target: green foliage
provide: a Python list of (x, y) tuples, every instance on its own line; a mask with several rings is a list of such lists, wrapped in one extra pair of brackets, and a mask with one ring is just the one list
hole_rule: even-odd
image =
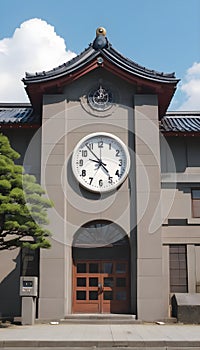
[(13, 162), (21, 156), (11, 148), (8, 138), (2, 134), (0, 134), (0, 250), (13, 249), (19, 247), (26, 247), (31, 249), (46, 248), (50, 248), (50, 243), (48, 237), (52, 234), (43, 226), (48, 224), (48, 219), (47, 212), (48, 208), (52, 207), (52, 202), (42, 196), (46, 193), (36, 181), (36, 179), (33, 175), (25, 174), (22, 166), (17, 165)]

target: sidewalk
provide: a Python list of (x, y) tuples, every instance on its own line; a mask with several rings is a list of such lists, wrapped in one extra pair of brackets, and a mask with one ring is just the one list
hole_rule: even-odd
[(13, 325), (7, 328), (0, 328), (0, 349), (8, 349), (16, 348), (20, 349), (39, 348), (71, 349), (84, 347), (90, 349), (100, 348), (103, 349), (141, 349), (166, 349), (190, 349), (200, 349), (200, 325), (182, 325), (177, 324), (171, 325), (141, 324), (113, 325), (109, 324), (105, 325), (79, 324), (38, 324), (31, 326), (17, 326)]

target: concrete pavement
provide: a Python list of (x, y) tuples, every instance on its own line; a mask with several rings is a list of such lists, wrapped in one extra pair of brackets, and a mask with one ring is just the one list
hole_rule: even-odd
[(196, 349), (200, 350), (200, 325), (185, 325), (175, 324), (171, 325), (143, 324), (120, 324), (116, 325), (110, 324), (103, 325), (85, 324), (38, 324), (31, 326), (19, 326), (13, 325), (7, 328), (0, 328), (0, 349), (11, 350), (14, 348), (26, 350), (35, 348), (46, 349), (79, 349), (77, 348), (94, 349), (98, 348), (105, 349), (151, 349), (162, 350), (171, 349), (169, 350), (182, 349), (187, 350)]

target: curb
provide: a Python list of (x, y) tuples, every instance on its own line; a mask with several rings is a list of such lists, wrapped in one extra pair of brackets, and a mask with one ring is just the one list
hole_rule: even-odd
[(182, 349), (187, 348), (200, 349), (200, 341), (173, 341), (175, 340), (151, 341), (140, 340), (132, 341), (58, 341), (53, 341), (43, 340), (39, 341), (35, 340), (10, 340), (6, 341), (0, 341), (0, 349), (9, 348), (9, 349), (16, 348), (26, 348), (24, 349), (33, 348), (44, 348), (42, 347), (49, 348), (71, 348), (69, 349), (78, 348), (101, 348), (105, 349), (106, 347), (110, 349), (111, 348), (126, 348), (126, 349), (130, 348), (134, 349), (135, 348), (146, 348), (146, 347), (154, 349), (159, 348), (169, 349), (172, 348), (178, 348)]

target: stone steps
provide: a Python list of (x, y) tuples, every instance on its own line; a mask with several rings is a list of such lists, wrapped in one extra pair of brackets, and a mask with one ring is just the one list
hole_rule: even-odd
[(86, 324), (133, 324), (139, 324), (142, 322), (138, 320), (137, 320), (135, 315), (115, 314), (70, 314), (72, 315), (68, 315), (63, 319), (58, 322), (62, 323), (67, 324), (65, 323), (73, 324), (77, 323)]

